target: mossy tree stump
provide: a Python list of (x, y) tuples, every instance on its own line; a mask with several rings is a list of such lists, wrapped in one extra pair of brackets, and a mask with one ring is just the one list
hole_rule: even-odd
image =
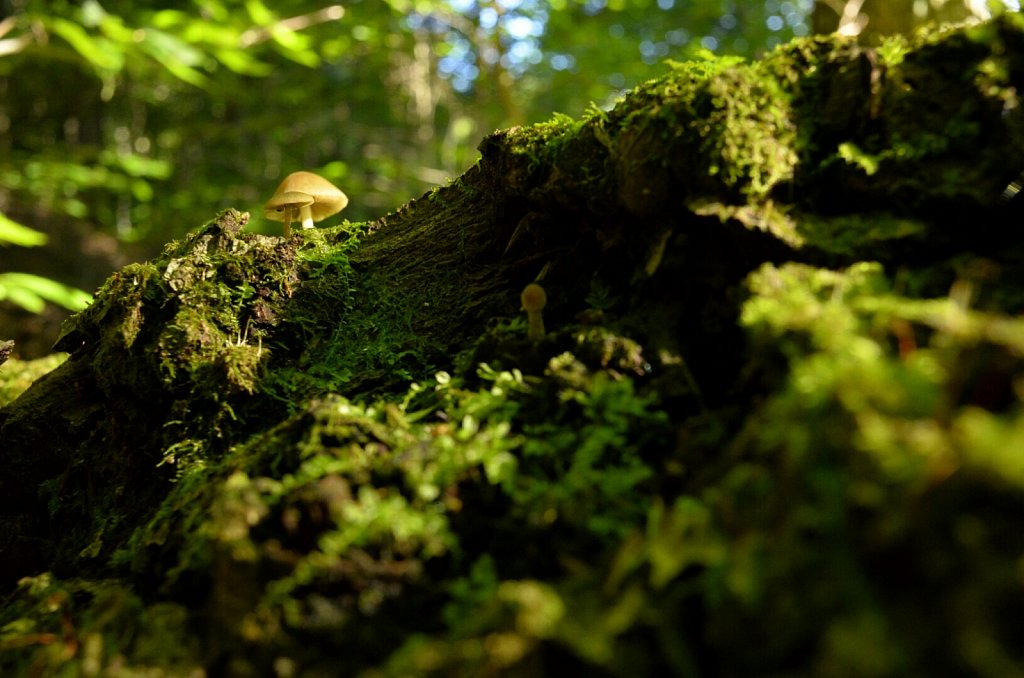
[[(107, 280), (91, 306), (69, 322), (56, 346), (71, 357), (0, 411), (0, 578), (10, 595), (0, 615), (0, 667), (5, 674), (101, 666), (232, 675), (522, 674), (584, 669), (612, 674), (1009, 674), (1024, 671), (1018, 625), (1024, 598), (1024, 539), (1018, 525), (1024, 505), (1024, 245), (1018, 201), (999, 198), (1024, 166), (1024, 20), (1008, 17), (869, 50), (839, 39), (800, 39), (749, 65), (726, 59), (682, 64), (631, 91), (613, 109), (495, 133), (481, 142), (481, 160), (463, 176), (375, 222), (272, 237), (245, 232), (246, 215), (230, 209), (153, 261), (126, 267)], [(547, 292), (542, 341), (528, 341), (519, 292), (537, 279)]]

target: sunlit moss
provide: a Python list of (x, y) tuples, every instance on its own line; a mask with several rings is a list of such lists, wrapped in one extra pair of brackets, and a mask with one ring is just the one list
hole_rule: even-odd
[(38, 378), (54, 369), (66, 359), (66, 354), (54, 354), (46, 357), (27, 361), (12, 359), (5, 362), (0, 367), (0, 407), (14, 400)]

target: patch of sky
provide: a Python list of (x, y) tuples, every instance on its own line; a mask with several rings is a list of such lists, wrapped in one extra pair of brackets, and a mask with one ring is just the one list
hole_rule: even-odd
[(553, 70), (560, 71), (570, 71), (574, 69), (576, 62), (576, 60), (574, 56), (567, 54), (552, 54), (549, 58), (549, 62)]
[(513, 15), (506, 20), (504, 26), (508, 34), (515, 40), (523, 40), (530, 37), (536, 37), (542, 35), (544, 26), (543, 23), (532, 18), (521, 15)]
[(486, 30), (491, 30), (497, 26), (499, 16), (497, 10), (492, 7), (486, 7), (480, 11), (478, 21), (480, 27)]
[[(478, 57), (483, 63), (492, 64), (498, 61), (514, 76), (520, 76), (537, 64), (544, 63), (554, 71), (572, 71), (578, 68), (577, 56), (567, 52), (544, 54), (541, 41), (546, 31), (551, 3), (535, 0), (495, 0), (485, 3), (480, 0), (445, 0), (451, 11), (465, 16), (478, 26), (483, 35), (500, 36), (500, 49), (488, 41), (478, 44), (457, 31), (445, 13), (408, 14), (405, 20), (413, 29), (425, 29), (442, 36), (449, 48), (439, 60), (439, 70), (442, 76), (450, 80), (457, 91), (469, 91), (480, 74), (476, 64)], [(654, 64), (695, 40), (704, 48), (712, 51), (729, 50), (745, 54), (750, 48), (749, 39), (743, 36), (742, 22), (760, 16), (771, 34), (768, 38), (768, 48), (793, 36), (809, 35), (809, 16), (815, 5), (815, 0), (763, 0), (755, 10), (737, 0), (720, 0), (717, 20), (706, 35), (698, 37), (691, 33), (692, 27), (683, 28), (670, 25), (658, 38), (651, 36), (627, 36), (628, 30), (620, 23), (611, 23), (607, 29), (610, 39), (647, 37), (637, 45), (644, 63)], [(578, 7), (587, 16), (597, 15), (617, 5), (611, 0), (581, 0)], [(659, 11), (679, 10), (684, 3), (680, 0), (654, 0)], [(1019, 2), (1005, 0), (1007, 5), (1019, 8)], [(615, 76), (609, 76), (609, 85), (621, 87), (610, 81)]]
[(684, 29), (680, 28), (666, 32), (665, 39), (668, 44), (674, 46), (680, 46), (686, 44), (690, 39), (690, 33)]
[(669, 45), (664, 42), (655, 42), (648, 39), (641, 41), (639, 48), (644, 63), (654, 63), (659, 61), (668, 55), (669, 51)]

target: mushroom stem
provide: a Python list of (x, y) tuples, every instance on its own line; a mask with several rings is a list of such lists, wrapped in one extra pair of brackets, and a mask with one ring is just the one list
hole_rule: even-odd
[(290, 208), (285, 210), (284, 221), (283, 219), (284, 226), (283, 233), (285, 239), (290, 238), (291, 234), (291, 230), (290, 226), (292, 219), (292, 211)]
[(310, 229), (314, 228), (314, 224), (311, 207), (310, 205), (302, 205), (299, 209), (299, 213), (302, 223), (302, 227), (305, 229)]
[(535, 310), (533, 311), (527, 311), (528, 328), (527, 333), (528, 339), (533, 342), (538, 342), (542, 341), (545, 335), (545, 329), (541, 310)]
[(542, 311), (546, 304), (546, 292), (538, 283), (531, 283), (524, 288), (521, 295), (522, 308), (526, 311), (528, 324), (527, 333), (528, 339), (535, 343), (542, 341), (545, 335), (545, 329), (542, 315)]

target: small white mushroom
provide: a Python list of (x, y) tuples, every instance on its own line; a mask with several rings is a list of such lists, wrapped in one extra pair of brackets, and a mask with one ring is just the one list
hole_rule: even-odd
[(277, 188), (274, 194), (264, 206), (265, 217), (271, 220), (284, 222), (284, 236), (289, 237), (291, 233), (290, 225), (292, 221), (301, 221), (303, 228), (313, 228), (313, 224), (339, 212), (348, 204), (348, 198), (341, 190), (325, 179), (311, 172), (299, 171), (287, 176)]

